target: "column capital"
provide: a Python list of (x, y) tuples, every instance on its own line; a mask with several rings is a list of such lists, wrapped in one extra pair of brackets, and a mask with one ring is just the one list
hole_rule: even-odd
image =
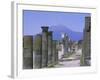
[(48, 32), (48, 28), (50, 27), (47, 26), (43, 26), (41, 27), (43, 32)]

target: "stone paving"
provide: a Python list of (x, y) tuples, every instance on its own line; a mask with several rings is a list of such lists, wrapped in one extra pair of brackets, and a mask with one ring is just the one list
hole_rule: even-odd
[(61, 58), (63, 59), (59, 60), (59, 63), (53, 67), (59, 68), (62, 67), (76, 67), (80, 66), (80, 62), (81, 50), (76, 51), (78, 52), (72, 54), (71, 56), (67, 58)]

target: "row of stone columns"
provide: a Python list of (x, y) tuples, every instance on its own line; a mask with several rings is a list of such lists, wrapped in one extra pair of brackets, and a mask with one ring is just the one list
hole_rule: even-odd
[[(47, 26), (43, 26), (41, 27), (42, 29), (42, 34), (39, 34), (35, 35), (34, 40), (32, 35), (31, 37), (28, 36), (24, 36), (23, 45), (24, 43), (23, 51), (23, 55), (26, 55), (26, 59), (25, 57), (24, 59), (25, 56), (23, 56), (23, 67), (25, 69), (38, 68), (42, 68), (49, 67), (53, 66), (58, 63), (58, 52), (56, 47), (57, 41), (52, 39), (52, 31), (48, 31), (48, 27)], [(28, 54), (32, 54), (30, 56), (31, 59), (29, 59), (27, 55), (30, 55)], [(27, 46), (29, 50), (27, 51), (26, 52), (26, 48)], [(29, 44), (29, 48), (28, 46)]]
[(42, 67), (50, 67), (54, 65), (56, 62), (57, 64), (57, 60), (58, 56), (56, 50), (57, 52), (56, 43), (58, 41), (53, 40), (52, 37), (52, 31), (48, 31), (48, 27), (46, 26), (41, 27), (42, 29)]

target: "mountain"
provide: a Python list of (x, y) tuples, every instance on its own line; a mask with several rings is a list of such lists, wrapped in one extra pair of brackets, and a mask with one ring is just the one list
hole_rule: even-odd
[(50, 30), (53, 31), (53, 39), (58, 40), (62, 39), (61, 38), (61, 33), (66, 33), (68, 35), (71, 40), (75, 40), (76, 41), (81, 40), (83, 36), (83, 32), (76, 32), (71, 30), (65, 26), (63, 25), (56, 25), (58, 26), (53, 26), (49, 27), (49, 32)]

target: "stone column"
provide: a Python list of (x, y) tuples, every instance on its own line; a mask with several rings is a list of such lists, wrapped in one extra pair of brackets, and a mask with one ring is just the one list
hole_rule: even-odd
[(52, 66), (52, 31), (49, 31), (48, 34), (48, 67)]
[(42, 28), (42, 67), (47, 67), (48, 59), (48, 28), (49, 27), (45, 26), (40, 27)]
[(68, 45), (69, 47), (69, 51), (67, 52), (71, 53), (71, 48), (72, 42), (70, 38), (69, 41)]
[(67, 33), (63, 33), (62, 36), (62, 41), (64, 53), (64, 57), (68, 55), (68, 42), (69, 44), (68, 39), (69, 39), (67, 35), (65, 34)]
[(27, 35), (29, 36), (23, 36), (23, 69), (32, 69), (33, 67), (33, 36)]
[(56, 40), (53, 40), (53, 44), (52, 49), (53, 49), (52, 60), (52, 64), (55, 65), (56, 63)]
[(91, 17), (85, 17), (85, 27), (84, 32), (83, 43), (82, 56), (81, 61), (81, 65), (86, 66), (92, 65), (91, 64), (91, 60), (90, 62), (91, 58)]
[(35, 37), (34, 41), (33, 52), (33, 68), (41, 68), (42, 66), (42, 35), (41, 34), (37, 34)]
[(58, 41), (56, 39), (56, 49), (55, 60), (55, 64), (59, 63), (58, 62), (58, 48), (57, 47)]

